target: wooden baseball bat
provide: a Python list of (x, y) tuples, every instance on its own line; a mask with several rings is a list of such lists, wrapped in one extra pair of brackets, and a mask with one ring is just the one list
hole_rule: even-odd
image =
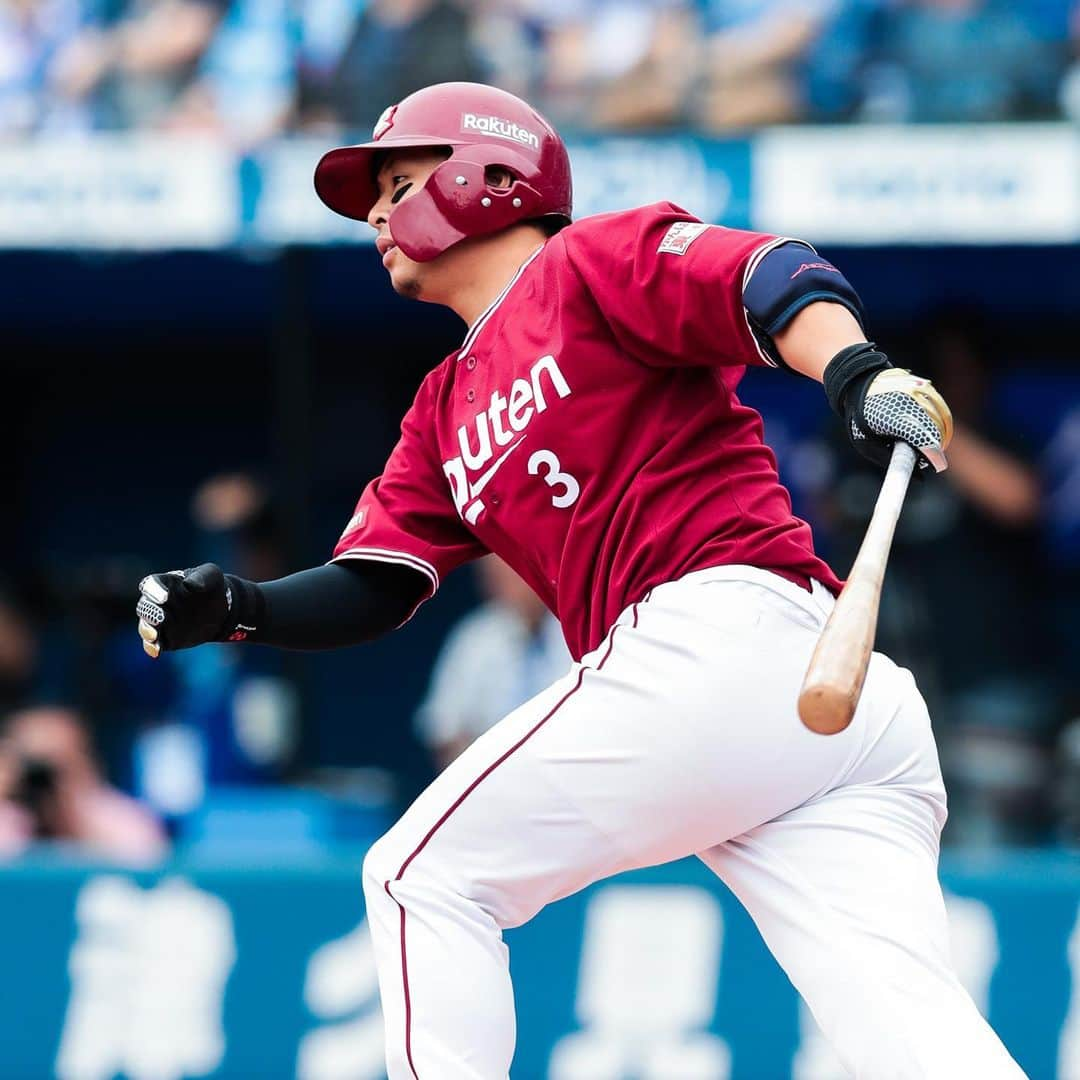
[(806, 727), (819, 734), (835, 734), (846, 728), (853, 717), (863, 686), (874, 642), (882, 583), (895, 528), (916, 460), (915, 451), (906, 443), (898, 441), (894, 446), (890, 463), (870, 522), (846, 583), (827, 622), (811, 659), (798, 700), (799, 716)]

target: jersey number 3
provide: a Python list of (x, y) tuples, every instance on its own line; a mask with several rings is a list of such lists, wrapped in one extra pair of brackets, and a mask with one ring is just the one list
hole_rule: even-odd
[(580, 493), (580, 485), (573, 475), (561, 471), (561, 465), (557, 456), (549, 450), (543, 449), (533, 453), (526, 464), (530, 475), (541, 475), (541, 469), (544, 468), (542, 478), (548, 486), (562, 491), (552, 494), (552, 504), (557, 508), (567, 508), (575, 503)]

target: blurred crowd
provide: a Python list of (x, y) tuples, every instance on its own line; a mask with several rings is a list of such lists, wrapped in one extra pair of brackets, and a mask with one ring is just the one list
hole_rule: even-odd
[[(875, 645), (914, 672), (929, 707), (949, 792), (950, 816), (944, 840), (948, 846), (971, 848), (1080, 843), (1080, 653), (1073, 623), (1080, 601), (1080, 399), (1075, 392), (1058, 412), (1024, 398), (1023, 390), (993, 368), (994, 347), (979, 312), (952, 309), (931, 321), (920, 333), (918, 356), (896, 356), (933, 378), (953, 409), (955, 427), (946, 474), (912, 485), (892, 548)], [(543, 689), (568, 661), (548, 614), (507, 568), (492, 557), (480, 565), (486, 601), (451, 634), (435, 667), (431, 689), (418, 717), (418, 731), (442, 766), (515, 705)], [(831, 417), (801, 439), (771, 439), (798, 510), (814, 523), (817, 544), (841, 575), (852, 564), (881, 485), (881, 473), (855, 454)], [(767, 432), (782, 431), (782, 419), (764, 408)], [(1018, 422), (1026, 410), (1046, 423), (1036, 429)], [(754, 404), (756, 382), (741, 395)]]
[[(280, 653), (231, 647), (193, 650), (169, 655), (164, 663), (150, 664), (130, 632), (132, 587), (149, 567), (124, 562), (86, 565), (71, 579), (26, 584), (0, 579), (0, 859), (14, 857), (43, 842), (92, 857), (138, 865), (153, 862), (166, 854), (215, 792), (276, 785), (290, 768), (297, 747), (296, 686), (286, 676)], [(250, 474), (231, 473), (212, 476), (198, 485), (189, 504), (195, 539), (190, 555), (195, 562), (216, 561), (258, 581), (282, 576), (279, 531), (264, 486)]]
[[(895, 355), (931, 376), (952, 405), (956, 424), (947, 473), (913, 485), (896, 535), (879, 622), (877, 646), (914, 671), (929, 705), (950, 793), (949, 845), (1080, 845), (1080, 664), (1074, 615), (1080, 604), (1080, 403), (1075, 375), (1059, 383), (1001, 366), (981, 314), (951, 308), (912, 340), (919, 356)], [(246, 646), (209, 646), (147, 661), (134, 630), (132, 599), (141, 568), (84, 569), (94, 588), (61, 582), (66, 599), (52, 606), (0, 582), (0, 858), (17, 856), (40, 840), (73, 845), (94, 856), (146, 863), (193, 835), (191, 823), (217, 791), (269, 791), (283, 782), (342, 787), (342, 763), (324, 759), (320, 776), (302, 773), (300, 714), (314, 730), (364, 709), (370, 685), (350, 671), (344, 699), (330, 716), (316, 716), (285, 653)], [(427, 776), (443, 768), (484, 731), (569, 670), (570, 658), (555, 619), (507, 565), (490, 555), (462, 574), (480, 603), (452, 626), (437, 653), (409, 651), (409, 673), (421, 700), (411, 724), (416, 743), (427, 752)], [(786, 417), (758, 398), (784, 376), (759, 370), (746, 382), (745, 400), (760, 405), (798, 512), (813, 522), (819, 547), (842, 575), (850, 566), (880, 486), (880, 474), (854, 453), (816, 396)], [(250, 472), (213, 475), (196, 486), (188, 507), (194, 534), (188, 562), (212, 561), (258, 581), (289, 571), (270, 487)], [(366, 745), (411, 725), (406, 706), (364, 721)], [(60, 658), (83, 669), (63, 705), (50, 696), (50, 666)], [(797, 438), (784, 432), (796, 415), (810, 424)], [(251, 822), (250, 801), (237, 804)]]
[(0, 134), (110, 130), (209, 132), (245, 146), (280, 133), (331, 126), (359, 133), (371, 127), (384, 107), (427, 83), (460, 79), (489, 81), (531, 98), (559, 124), (590, 130), (653, 130), (676, 127), (720, 134), (766, 124), (834, 121), (969, 122), (1080, 118), (1080, 4), (1073, 0), (92, 0), (90, 0), (0, 0)]
[[(1052, 838), (1080, 844), (1080, 660), (1071, 623), (1080, 600), (1080, 449), (1075, 441), (1080, 405), (1074, 380), (1072, 396), (1057, 407), (1035, 406), (1044, 424), (1025, 422), (1023, 376), (994, 370), (995, 345), (979, 312), (953, 308), (937, 317), (920, 335), (918, 355), (897, 358), (931, 377), (953, 409), (954, 431), (945, 474), (912, 486), (897, 528), (882, 599), (876, 646), (915, 673), (929, 706), (949, 794), (950, 816), (945, 839), (949, 844), (978, 847), (1046, 842)], [(807, 487), (810, 513), (839, 573), (852, 564), (880, 485), (880, 477), (853, 457), (835, 428), (826, 439), (826, 467)]]

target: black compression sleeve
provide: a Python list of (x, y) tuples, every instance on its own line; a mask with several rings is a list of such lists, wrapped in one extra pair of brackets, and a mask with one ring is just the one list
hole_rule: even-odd
[(431, 586), (422, 574), (406, 566), (359, 560), (314, 567), (278, 580), (256, 584), (228, 575), (228, 580), (238, 607), (239, 622), (256, 628), (246, 637), (249, 641), (295, 650), (316, 650), (343, 647), (373, 639), (392, 630), (406, 620)]

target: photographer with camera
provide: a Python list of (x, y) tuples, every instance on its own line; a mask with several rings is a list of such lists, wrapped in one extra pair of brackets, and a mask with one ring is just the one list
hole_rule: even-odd
[(107, 783), (95, 762), (84, 723), (74, 710), (57, 706), (41, 706), (20, 710), (9, 717), (0, 736), (0, 857), (13, 857), (37, 842), (63, 843), (79, 848), (79, 853), (127, 863), (144, 864), (155, 862), (167, 853), (167, 840), (162, 827), (144, 806)]

